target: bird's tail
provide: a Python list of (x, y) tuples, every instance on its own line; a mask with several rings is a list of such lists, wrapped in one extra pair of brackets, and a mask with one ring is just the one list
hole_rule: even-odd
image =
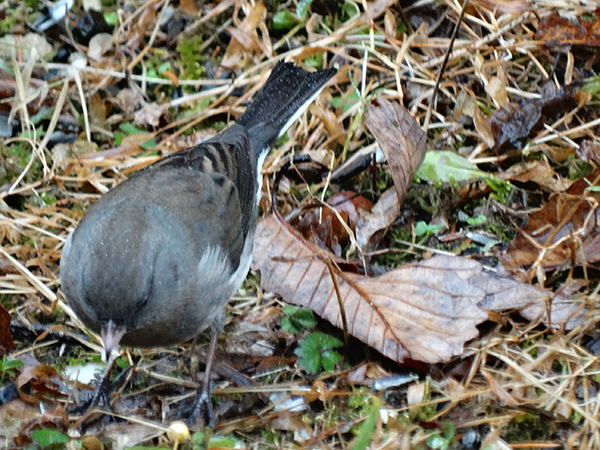
[(336, 69), (331, 69), (314, 72), (307, 72), (294, 64), (279, 62), (273, 69), (266, 83), (256, 95), (246, 111), (237, 122), (245, 127), (258, 157), (262, 156), (305, 110), (319, 94), (329, 80), (336, 73)]

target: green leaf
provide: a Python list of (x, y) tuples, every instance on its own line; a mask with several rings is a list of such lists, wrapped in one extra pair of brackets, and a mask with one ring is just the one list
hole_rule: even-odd
[(508, 182), (496, 177), (490, 176), (486, 179), (486, 183), (493, 189), (492, 195), (492, 199), (493, 198), (501, 203), (504, 203), (508, 200), (513, 189), (512, 185)]
[(344, 96), (340, 97), (335, 97), (330, 100), (330, 102), (334, 108), (339, 108), (337, 107), (342, 106), (342, 113), (344, 113), (361, 100), (357, 91), (353, 90), (348, 94)]
[(314, 327), (317, 323), (313, 313), (308, 309), (290, 305), (284, 305), (282, 309), (285, 316), (281, 321), (281, 327), (285, 330), (293, 334), (301, 332), (305, 329)]
[(108, 12), (104, 13), (104, 18), (108, 25), (117, 26), (118, 24), (119, 18), (117, 10), (112, 12)]
[(321, 53), (315, 54), (317, 55), (307, 57), (304, 61), (304, 64), (309, 67), (311, 67), (318, 70), (323, 68), (323, 54)]
[(426, 440), (426, 444), (432, 449), (436, 449), (445, 450), (448, 448), (448, 443), (447, 439), (444, 438), (438, 434), (435, 434), (431, 436)]
[(115, 132), (114, 135), (115, 140), (115, 144), (116, 146), (120, 146), (124, 137), (127, 136), (123, 133), (119, 132)]
[(209, 441), (209, 448), (232, 449), (236, 448), (236, 446), (243, 444), (238, 440), (233, 437), (229, 436), (212, 436)]
[(322, 366), (326, 372), (331, 372), (335, 370), (335, 365), (341, 361), (342, 357), (337, 351), (333, 350), (325, 350), (322, 354)]
[(14, 369), (16, 369), (23, 366), (25, 364), (21, 360), (17, 359), (11, 359), (5, 354), (0, 362), (0, 371), (14, 377), (15, 375)]
[(435, 434), (431, 436), (427, 439), (426, 443), (431, 449), (435, 449), (446, 450), (451, 446), (454, 441), (455, 432), (455, 428), (453, 424), (449, 422), (445, 422), (443, 425), (443, 429), (442, 434)]
[[(123, 132), (127, 135), (146, 133), (145, 130), (135, 126), (131, 123), (127, 122), (123, 122), (120, 127)], [(154, 139), (150, 139), (142, 144), (141, 143), (141, 147), (145, 149), (152, 148), (156, 146), (156, 142)], [(122, 141), (125, 136), (118, 132), (115, 132), (115, 143), (117, 146), (121, 145)]]
[(298, 5), (296, 9), (296, 12), (299, 18), (303, 20), (305, 19), (308, 11), (313, 1), (314, 0), (299, 0)]
[(467, 220), (467, 223), (472, 226), (476, 226), (481, 225), (487, 222), (487, 217), (484, 215), (479, 215), (478, 217), (474, 218), (470, 218), (470, 216)]
[(115, 362), (120, 369), (125, 369), (129, 367), (131, 365), (128, 358), (124, 356), (123, 356), (116, 359)]
[(363, 423), (358, 434), (358, 437), (355, 442), (351, 450), (365, 450), (369, 444), (372, 439), (377, 421), (377, 419), (381, 405), (381, 400), (377, 398), (374, 402), (369, 411), (369, 414)]
[(299, 340), (299, 345), (295, 352), (299, 357), (298, 365), (304, 370), (310, 373), (315, 374), (319, 372), (322, 367), (328, 371), (333, 370), (335, 364), (342, 359), (338, 352), (331, 350), (333, 348), (339, 347), (343, 345), (341, 341), (336, 338), (320, 332), (313, 332), (304, 339)]
[(293, 316), (295, 320), (299, 322), (303, 327), (307, 328), (311, 328), (317, 326), (317, 321), (312, 311), (306, 308), (302, 308), (297, 312)]
[(468, 161), (468, 159), (453, 152), (449, 151), (441, 151), (437, 152), (427, 152), (424, 161), (416, 173), (417, 178), (428, 181), (435, 184), (462, 181), (488, 177), (489, 174), (481, 170), (474, 164)]
[(361, 14), (360, 10), (356, 4), (355, 3), (345, 2), (343, 6), (342, 7), (342, 16), (345, 21), (352, 19), (354, 16), (359, 15)]
[(300, 310), (301, 310), (301, 307), (287, 304), (284, 304), (282, 308), (282, 312), (287, 316), (291, 316), (293, 315)]
[(273, 25), (276, 30), (289, 30), (301, 20), (294, 14), (289, 11), (285, 10), (279, 12), (274, 15), (273, 20)]
[(191, 438), (191, 442), (197, 444), (201, 444), (204, 442), (205, 438), (205, 437), (204, 433), (200, 432), (195, 432), (197, 433), (193, 433)]
[(139, 134), (144, 132), (146, 131), (133, 125), (133, 124), (129, 122), (125, 122), (120, 125), (121, 130), (128, 135), (135, 134)]
[(41, 447), (45, 447), (54, 444), (66, 444), (70, 440), (68, 436), (64, 434), (57, 430), (47, 429), (40, 429), (34, 430), (31, 434), (31, 436)]
[(370, 392), (368, 387), (363, 386), (359, 387), (353, 387), (353, 394), (348, 398), (347, 403), (348, 408), (356, 411), (361, 413), (369, 408), (373, 404), (372, 400), (372, 396), (367, 394)]
[(159, 66), (157, 71), (160, 75), (161, 74), (166, 71), (171, 70), (171, 63), (167, 61), (168, 62), (165, 62), (160, 65)]
[[(204, 43), (204, 39), (201, 34), (197, 34), (188, 35), (182, 34), (178, 42), (177, 49), (181, 60), (181, 64), (184, 69), (182, 74), (180, 75), (180, 79), (187, 80), (196, 80), (201, 78), (205, 71), (204, 62), (206, 58), (205, 53), (203, 50)], [(159, 71), (162, 67), (162, 64), (160, 64)]]
[(444, 229), (444, 225), (440, 225), (428, 224), (423, 221), (419, 221), (415, 226), (415, 233), (417, 237), (427, 236), (438, 233)]
[(453, 424), (449, 422), (445, 422), (443, 425), (443, 430), (442, 435), (447, 439), (451, 441), (454, 438), (456, 430)]
[(600, 92), (600, 76), (596, 76), (594, 77), (588, 78), (585, 82), (584, 86), (581, 89), (585, 92), (593, 96), (599, 92)]

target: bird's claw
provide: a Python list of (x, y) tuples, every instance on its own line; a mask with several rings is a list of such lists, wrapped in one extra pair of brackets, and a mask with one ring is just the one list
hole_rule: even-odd
[(191, 426), (195, 425), (201, 418), (204, 426), (213, 429), (215, 428), (215, 421), (213, 408), (211, 399), (210, 386), (204, 386), (198, 391), (198, 395), (192, 413), (188, 420), (188, 424)]

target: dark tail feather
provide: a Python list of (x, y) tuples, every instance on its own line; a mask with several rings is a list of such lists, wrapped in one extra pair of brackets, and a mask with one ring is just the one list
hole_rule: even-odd
[(336, 73), (335, 68), (311, 73), (304, 70), (292, 63), (279, 62), (273, 69), (265, 85), (257, 94), (246, 111), (237, 122), (248, 130), (249, 137), (258, 156), (270, 148), (275, 142), (303, 112), (318, 95), (332, 76)]

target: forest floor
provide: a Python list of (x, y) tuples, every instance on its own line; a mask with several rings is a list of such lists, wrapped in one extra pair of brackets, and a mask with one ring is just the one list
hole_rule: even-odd
[[(216, 2), (157, 0), (14, 1), (3, 0), (0, 11), (0, 448), (134, 448), (551, 449), (600, 449), (600, 332), (597, 308), (600, 272), (600, 14), (596, 2), (579, 0), (449, 1), (220, 0)], [(124, 348), (117, 360), (111, 410), (98, 408), (83, 418), (70, 410), (95, 385), (94, 375), (103, 369), (101, 339), (79, 321), (61, 292), (59, 263), (64, 242), (91, 204), (133, 172), (157, 160), (210, 138), (237, 119), (281, 58), (308, 69), (337, 68), (337, 74), (266, 159), (252, 271), (226, 309), (227, 321), (218, 343), (213, 398), (217, 421), (215, 430), (193, 428), (187, 435), (186, 419), (204, 368), (209, 336), (170, 348), (150, 349)]]

